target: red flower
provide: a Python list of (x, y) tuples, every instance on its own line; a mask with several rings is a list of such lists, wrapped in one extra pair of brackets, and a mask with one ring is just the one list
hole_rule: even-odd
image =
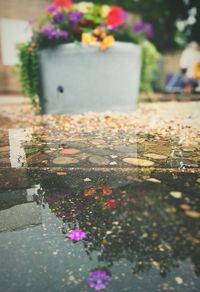
[(122, 25), (123, 25), (124, 22), (127, 15), (126, 13), (121, 7), (117, 6), (113, 6), (109, 13), (107, 17), (107, 25), (112, 28), (116, 28)]
[(107, 208), (113, 209), (117, 208), (117, 201), (114, 199), (110, 199), (112, 200), (108, 200), (105, 204)]
[(56, 7), (61, 7), (70, 8), (72, 5), (72, 0), (55, 0), (54, 3)]

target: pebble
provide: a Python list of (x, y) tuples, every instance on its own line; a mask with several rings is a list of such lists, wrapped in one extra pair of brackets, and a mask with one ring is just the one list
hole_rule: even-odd
[(183, 279), (180, 277), (176, 277), (175, 280), (178, 285), (184, 284), (183, 283)]
[(182, 193), (180, 192), (175, 191), (171, 191), (170, 194), (171, 196), (177, 199), (178, 199), (182, 198)]
[(132, 157), (128, 158), (124, 158), (123, 161), (127, 163), (132, 165), (139, 166), (149, 167), (154, 165), (154, 162), (153, 162), (149, 160), (144, 160), (135, 158), (131, 158)]

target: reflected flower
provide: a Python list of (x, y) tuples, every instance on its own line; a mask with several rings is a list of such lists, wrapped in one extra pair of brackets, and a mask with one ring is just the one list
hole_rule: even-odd
[(103, 290), (111, 283), (112, 279), (112, 278), (108, 273), (107, 271), (98, 269), (100, 270), (98, 270), (91, 272), (90, 273), (89, 278), (88, 276), (87, 283), (88, 287), (95, 289), (97, 291)]
[(69, 233), (70, 234), (64, 237), (67, 238), (68, 238), (74, 241), (80, 241), (84, 239), (87, 235), (86, 232), (82, 231), (84, 230), (78, 229), (73, 229), (75, 230), (70, 230)]
[(110, 199), (112, 200), (107, 201), (105, 204), (107, 208), (113, 209), (117, 208), (117, 201), (114, 199)]

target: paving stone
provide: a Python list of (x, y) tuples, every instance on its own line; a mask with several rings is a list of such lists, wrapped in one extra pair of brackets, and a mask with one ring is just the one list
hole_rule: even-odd
[(127, 146), (121, 145), (119, 146), (115, 146), (114, 149), (119, 152), (126, 153), (130, 153), (134, 152), (133, 153), (137, 152), (137, 146)]
[(73, 164), (77, 164), (79, 161), (77, 158), (71, 157), (60, 156), (54, 159), (53, 160), (53, 164), (60, 165)]
[(88, 159), (89, 162), (93, 164), (100, 165), (108, 165), (110, 162), (108, 159), (100, 156), (90, 156)]

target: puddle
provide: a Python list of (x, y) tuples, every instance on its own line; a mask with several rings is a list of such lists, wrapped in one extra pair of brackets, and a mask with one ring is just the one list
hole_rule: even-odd
[(137, 292), (178, 291), (199, 292), (200, 282), (200, 174), (199, 170), (200, 158), (200, 142), (190, 141), (185, 137), (155, 137), (149, 134), (109, 135), (90, 133), (64, 138), (62, 133), (50, 131), (43, 127), (39, 129), (28, 129), (16, 132), (10, 131), (2, 133), (0, 148), (0, 242), (2, 267), (0, 276), (2, 291), (73, 291), (107, 291), (118, 292), (124, 291)]

